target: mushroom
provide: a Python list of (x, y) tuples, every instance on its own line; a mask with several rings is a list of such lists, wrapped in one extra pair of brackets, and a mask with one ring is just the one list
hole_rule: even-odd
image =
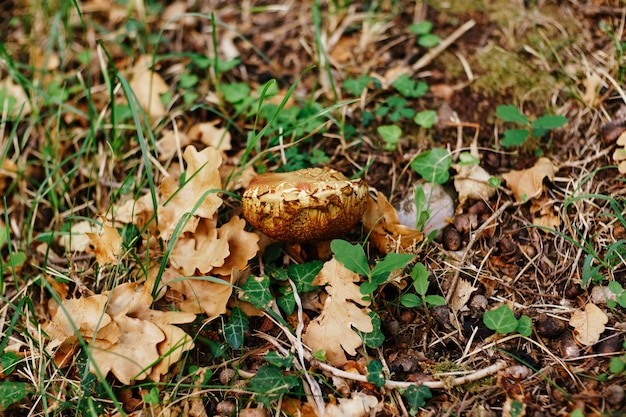
[(290, 243), (310, 243), (334, 239), (344, 234), (356, 225), (362, 219), (366, 206), (368, 194), (368, 186), (360, 179), (350, 180), (339, 172), (328, 168), (311, 168), (285, 173), (265, 173), (254, 178), (243, 194), (243, 215), (253, 227), (275, 240)]

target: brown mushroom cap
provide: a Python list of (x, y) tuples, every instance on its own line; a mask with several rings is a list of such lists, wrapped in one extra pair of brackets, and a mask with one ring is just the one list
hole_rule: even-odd
[(368, 187), (361, 179), (349, 180), (341, 173), (328, 168), (312, 168), (285, 173), (268, 173), (259, 175), (252, 180), (243, 195), (243, 214), (250, 224), (263, 233), (278, 241), (293, 243), (302, 243), (333, 239), (347, 232), (361, 220), (366, 207)]

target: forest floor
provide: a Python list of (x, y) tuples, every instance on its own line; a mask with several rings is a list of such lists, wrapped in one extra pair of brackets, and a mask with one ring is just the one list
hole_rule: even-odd
[[(386, 416), (617, 416), (626, 414), (626, 232), (624, 175), (626, 171), (626, 5), (621, 0), (519, 1), (306, 1), (44, 2), (15, 0), (2, 3), (0, 57), (0, 412), (12, 416), (118, 415), (183, 416), (271, 415)], [(279, 243), (255, 231), (242, 215), (242, 195), (254, 176), (269, 172), (286, 172), (325, 166), (368, 184), (370, 200), (362, 222), (327, 246), (307, 242)]]

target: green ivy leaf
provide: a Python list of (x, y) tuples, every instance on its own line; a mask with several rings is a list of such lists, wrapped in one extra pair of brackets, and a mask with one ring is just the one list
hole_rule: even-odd
[(252, 303), (257, 308), (263, 310), (268, 309), (273, 298), (271, 292), (269, 291), (270, 281), (269, 277), (265, 275), (261, 277), (258, 277), (251, 275), (241, 287), (241, 292), (239, 296), (240, 299)]
[(293, 353), (290, 352), (289, 356), (285, 357), (281, 356), (275, 351), (270, 351), (264, 356), (264, 360), (271, 364), (282, 368), (289, 369), (293, 366), (294, 358)]
[(417, 156), (411, 163), (411, 167), (427, 181), (439, 184), (443, 184), (449, 180), (449, 171), (452, 161), (450, 154), (448, 151), (442, 148), (434, 148)]
[(369, 382), (375, 384), (377, 388), (381, 388), (385, 383), (386, 378), (384, 372), (382, 363), (377, 359), (376, 359), (369, 362), (366, 367), (368, 371), (367, 380)]
[(350, 93), (355, 96), (360, 96), (363, 90), (367, 88), (368, 84), (372, 81), (372, 77), (363, 75), (356, 79), (346, 79), (343, 84), (343, 88)]
[(223, 330), (225, 339), (233, 349), (238, 349), (242, 346), (244, 338), (244, 333), (248, 328), (248, 318), (240, 308), (235, 307), (231, 310), (231, 314)]
[(517, 332), (523, 336), (527, 337), (531, 336), (532, 332), (532, 320), (529, 316), (525, 315), (522, 315), (518, 321), (517, 327), (516, 328)]
[(526, 141), (529, 136), (529, 131), (526, 129), (509, 129), (504, 132), (503, 140), (502, 138), (501, 144), (506, 147), (515, 146), (520, 146)]
[(411, 79), (408, 74), (402, 74), (397, 78), (393, 81), (392, 86), (401, 94), (406, 97), (414, 98), (418, 98), (424, 95), (428, 90), (428, 86), (424, 81), (417, 82)]
[(26, 383), (22, 382), (13, 382), (4, 380), (6, 381), (0, 381), (0, 410), (6, 410), (10, 406), (20, 401), (26, 397), (31, 390), (31, 386)]
[(426, 110), (417, 113), (414, 118), (414, 122), (418, 125), (424, 128), (431, 128), (435, 124), (436, 118), (436, 111), (432, 110)]
[(229, 84), (220, 84), (219, 90), (223, 95), (225, 100), (230, 103), (238, 103), (243, 101), (250, 96), (250, 87), (245, 83), (231, 83)]
[(410, 410), (410, 414), (413, 416), (417, 414), (418, 409), (426, 404), (426, 400), (432, 398), (432, 394), (430, 389), (426, 386), (418, 386), (412, 385), (402, 392), (402, 396), (406, 398), (409, 404)]
[(199, 79), (198, 75), (192, 74), (180, 74), (180, 77), (179, 86), (184, 89), (189, 89), (194, 87), (198, 83)]
[(322, 269), (323, 265), (322, 261), (317, 260), (315, 261), (309, 262), (302, 264), (293, 264), (288, 267), (288, 276), (293, 280), (298, 292), (302, 293), (311, 291), (317, 288), (312, 282)]
[(344, 265), (348, 269), (358, 274), (366, 276), (370, 276), (370, 270), (367, 257), (362, 247), (357, 244), (353, 245), (343, 240), (336, 239), (331, 242), (331, 248), (336, 260)]
[(517, 107), (512, 105), (499, 105), (496, 109), (496, 114), (499, 118), (505, 122), (511, 122), (523, 124), (528, 125), (529, 123), (527, 117), (521, 113)]
[(402, 134), (402, 131), (400, 127), (396, 125), (383, 125), (377, 127), (377, 131), (384, 141), (386, 150), (394, 150)]
[(265, 405), (269, 405), (272, 401), (277, 400), (281, 396), (291, 391), (291, 389), (299, 384), (299, 379), (291, 375), (283, 375), (283, 371), (275, 365), (270, 364), (263, 366), (257, 370), (256, 374), (250, 381), (250, 388), (258, 394), (255, 398)]
[(0, 358), (0, 363), (2, 367), (2, 373), (6, 376), (12, 373), (15, 368), (17, 364), (22, 358), (14, 352), (9, 351), (2, 354)]
[(282, 286), (277, 289), (281, 295), (276, 300), (278, 307), (282, 309), (287, 315), (291, 315), (295, 310), (296, 303), (294, 294), (292, 289), (290, 285)]
[(484, 324), (490, 329), (495, 331), (500, 334), (507, 334), (517, 330), (518, 322), (508, 305), (502, 305), (495, 309), (485, 312), (483, 318)]
[(381, 326), (381, 322), (380, 317), (373, 311), (369, 311), (368, 315), (371, 319), (373, 328), (372, 332), (366, 333), (362, 332), (357, 329), (353, 327), (353, 330), (362, 338), (364, 345), (373, 348), (377, 348), (381, 346), (385, 340), (385, 337), (380, 328)]

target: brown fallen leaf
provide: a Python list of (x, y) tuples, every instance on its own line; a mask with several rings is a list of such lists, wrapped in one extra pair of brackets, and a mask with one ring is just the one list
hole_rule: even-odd
[(167, 161), (171, 159), (180, 151), (190, 144), (191, 140), (188, 135), (182, 132), (170, 130), (164, 130), (161, 135), (161, 137), (156, 143), (156, 148), (158, 152), (158, 157), (159, 161)]
[(161, 101), (161, 96), (169, 91), (169, 87), (158, 73), (151, 70), (152, 57), (141, 57), (131, 71), (134, 74), (130, 82), (130, 86), (136, 96), (139, 103), (146, 113), (153, 118), (159, 118), (165, 115), (166, 112), (165, 107)]
[(115, 227), (103, 223), (101, 233), (85, 233), (89, 240), (95, 254), (97, 263), (101, 266), (107, 264), (117, 265), (119, 262), (119, 258), (122, 248), (122, 239), (118, 231)]
[(569, 323), (574, 329), (574, 336), (577, 342), (585, 346), (591, 346), (598, 342), (600, 335), (605, 329), (605, 325), (608, 321), (607, 315), (598, 307), (594, 303), (589, 303), (584, 306), (584, 311), (577, 310), (572, 313)]
[[(178, 179), (171, 177), (164, 178), (161, 184), (161, 192), (163, 203), (158, 209), (159, 231), (163, 240), (168, 240), (176, 227), (185, 214), (193, 211), (193, 215), (180, 232), (194, 232), (200, 218), (211, 219), (222, 204), (222, 200), (216, 192), (221, 189), (221, 181), (218, 168), (221, 162), (220, 152), (210, 147), (198, 152), (194, 146), (188, 146), (185, 150), (183, 157), (187, 163), (186, 180), (185, 184), (179, 184)], [(197, 204), (197, 210), (192, 211)]]
[(534, 166), (524, 170), (514, 170), (501, 175), (519, 202), (525, 202), (539, 196), (543, 190), (543, 181), (545, 178), (552, 179), (558, 169), (554, 165), (549, 159), (543, 157), (538, 159)]
[(458, 171), (454, 178), (454, 185), (458, 195), (459, 203), (463, 205), (467, 199), (488, 201), (495, 193), (496, 189), (489, 184), (488, 180), (492, 177), (488, 172), (477, 164), (470, 164), (468, 165), (458, 165), (454, 168)]
[(314, 280), (313, 285), (324, 285), (328, 296), (325, 301), (320, 315), (311, 321), (303, 335), (303, 340), (313, 351), (324, 350), (329, 363), (335, 366), (342, 366), (347, 360), (346, 354), (356, 355), (356, 349), (362, 345), (362, 338), (354, 331), (353, 327), (365, 333), (373, 331), (371, 319), (367, 313), (370, 301), (364, 301), (359, 286), (354, 283), (360, 280), (359, 275), (349, 270), (334, 258), (324, 264), (323, 268)]
[(212, 147), (220, 151), (227, 151), (232, 149), (231, 142), (231, 133), (223, 127), (217, 127), (221, 120), (217, 119), (217, 120), (210, 122), (199, 123), (192, 126), (187, 133), (190, 139), (200, 141), (207, 146)]
[(422, 241), (423, 235), (420, 231), (410, 228), (400, 223), (395, 208), (390, 204), (385, 196), (379, 192), (376, 201), (370, 198), (362, 221), (364, 226), (370, 234), (370, 241), (381, 253), (398, 252), (413, 252), (418, 244)]

